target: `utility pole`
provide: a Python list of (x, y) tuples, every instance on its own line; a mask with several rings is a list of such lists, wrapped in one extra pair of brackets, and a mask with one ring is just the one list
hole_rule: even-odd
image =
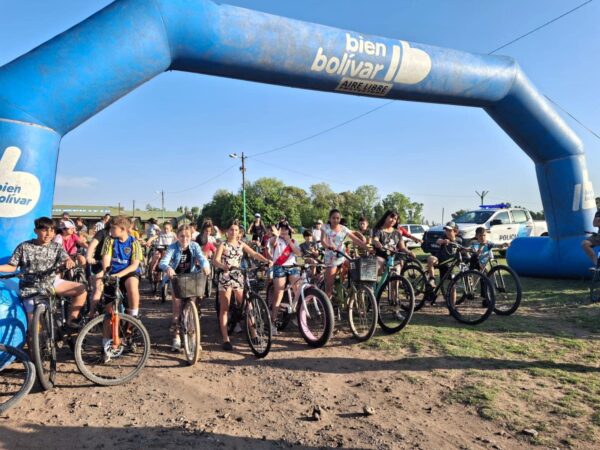
[(483, 191), (480, 193), (476, 191), (475, 192), (480, 198), (480, 206), (484, 204), (484, 200), (485, 196), (490, 192), (488, 191)]
[(135, 200), (133, 200), (132, 213), (132, 217), (135, 218)]
[(243, 211), (243, 222), (244, 228), (247, 232), (247, 217), (246, 200), (245, 177), (246, 169), (245, 165), (245, 161), (247, 158), (243, 151), (240, 156), (235, 153), (230, 154), (229, 157), (233, 159), (241, 159), (241, 165), (240, 170), (242, 174), (242, 189)]
[(121, 213), (121, 204), (119, 201), (118, 206), (118, 214), (120, 217)]
[(164, 197), (164, 190), (161, 190), (161, 202), (162, 218), (163, 224), (165, 220), (165, 214)]

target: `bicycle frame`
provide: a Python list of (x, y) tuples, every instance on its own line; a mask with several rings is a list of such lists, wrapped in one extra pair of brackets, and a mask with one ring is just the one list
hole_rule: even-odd
[[(292, 285), (287, 282), (284, 291), (288, 293), (288, 298), (292, 300), (290, 306), (282, 303), (278, 306), (288, 306), (288, 315), (297, 311), (299, 303), (303, 306), (308, 318), (311, 318), (305, 301), (305, 290), (311, 287), (318, 288), (315, 284), (309, 282), (307, 275), (307, 271), (310, 266), (305, 264), (306, 265), (294, 265), (290, 267), (300, 268), (301, 272), (299, 279)], [(297, 284), (301, 284), (299, 288)], [(294, 294), (294, 287), (296, 288)]]
[(105, 284), (104, 295), (106, 295), (106, 287), (111, 283), (115, 283), (115, 299), (112, 301), (104, 305), (105, 311), (105, 320), (110, 319), (110, 330), (112, 343), (111, 345), (113, 350), (117, 350), (121, 344), (119, 329), (120, 316), (120, 311), (124, 298), (125, 298), (120, 288), (120, 279), (116, 277), (112, 279), (105, 277)]

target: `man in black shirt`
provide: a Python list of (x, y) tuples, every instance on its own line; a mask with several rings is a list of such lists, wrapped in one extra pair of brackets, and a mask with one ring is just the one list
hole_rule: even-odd
[(597, 208), (593, 221), (593, 227), (598, 228), (598, 232), (592, 235), (582, 242), (582, 247), (587, 256), (591, 259), (595, 268), (598, 264), (597, 254), (594, 250), (594, 247), (600, 246), (600, 197), (596, 197), (595, 201)]

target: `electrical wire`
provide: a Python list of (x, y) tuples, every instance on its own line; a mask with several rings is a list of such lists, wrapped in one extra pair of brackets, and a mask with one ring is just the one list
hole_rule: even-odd
[(594, 0), (587, 0), (587, 1), (560, 15), (551, 20), (550, 20), (530, 31), (504, 44), (488, 53), (489, 56), (500, 50), (530, 35), (551, 24), (566, 16), (587, 5), (591, 3)]
[(237, 162), (223, 171), (212, 177), (203, 181), (203, 182), (182, 190), (169, 192), (165, 192), (165, 194), (174, 195), (194, 190), (202, 186), (207, 184), (212, 181), (224, 175), (237, 166)]

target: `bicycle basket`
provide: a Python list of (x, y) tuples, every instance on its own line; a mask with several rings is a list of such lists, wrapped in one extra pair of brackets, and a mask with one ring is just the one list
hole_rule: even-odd
[(355, 259), (350, 262), (350, 276), (353, 281), (358, 282), (377, 282), (377, 258), (368, 256), (370, 257), (363, 257)]
[(179, 274), (172, 281), (173, 292), (176, 298), (183, 299), (195, 297), (199, 297), (202, 295), (201, 288), (201, 275), (200, 271), (195, 273)]

